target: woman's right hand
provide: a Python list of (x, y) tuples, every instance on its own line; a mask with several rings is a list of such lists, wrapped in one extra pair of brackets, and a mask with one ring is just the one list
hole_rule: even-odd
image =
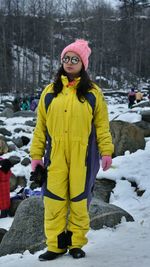
[(44, 165), (43, 160), (39, 160), (33, 159), (31, 162), (31, 167), (33, 172), (34, 172), (38, 164), (39, 165), (43, 167), (44, 167)]

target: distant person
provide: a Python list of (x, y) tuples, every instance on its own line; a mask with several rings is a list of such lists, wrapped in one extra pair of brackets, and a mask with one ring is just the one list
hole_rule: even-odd
[(131, 108), (132, 108), (132, 107), (135, 103), (136, 98), (136, 94), (134, 88), (131, 88), (131, 90), (128, 94), (128, 107)]
[(26, 110), (30, 110), (30, 106), (29, 101), (25, 98), (24, 98), (21, 104), (21, 110), (26, 111)]
[(35, 111), (38, 105), (39, 101), (38, 95), (37, 97), (34, 97), (30, 103), (30, 110)]
[(136, 102), (138, 103), (142, 100), (143, 96), (143, 95), (139, 89), (136, 93)]
[(31, 111), (35, 111), (36, 107), (37, 107), (37, 103), (36, 99), (33, 99), (30, 104), (30, 109)]
[(13, 106), (13, 111), (16, 112), (21, 110), (20, 105), (20, 99), (21, 98), (17, 97), (13, 100), (12, 104)]
[(150, 102), (150, 91), (148, 94), (148, 99)]
[(0, 218), (4, 218), (8, 216), (8, 211), (10, 207), (10, 181), (11, 173), (10, 169), (12, 166), (10, 160), (6, 159), (4, 159), (0, 158)]
[(81, 249), (88, 241), (86, 235), (90, 227), (90, 222), (88, 210), (95, 178), (99, 168), (99, 153), (101, 154), (102, 162), (102, 169), (105, 171), (111, 167), (112, 161), (112, 155), (114, 148), (110, 132), (107, 105), (102, 92), (95, 83), (91, 81), (86, 71), (88, 67), (88, 61), (91, 51), (87, 41), (83, 40), (77, 40), (64, 48), (61, 54), (61, 66), (56, 74), (55, 81), (47, 86), (42, 92), (38, 106), (37, 121), (30, 150), (32, 171), (34, 172), (39, 165), (44, 166), (42, 158), (44, 157), (46, 148), (46, 158), (47, 178), (43, 187), (44, 195), (44, 222), (47, 246), (48, 250), (43, 254), (38, 257), (40, 261), (52, 260), (62, 255), (68, 251), (71, 256), (77, 259), (85, 257), (85, 252)]

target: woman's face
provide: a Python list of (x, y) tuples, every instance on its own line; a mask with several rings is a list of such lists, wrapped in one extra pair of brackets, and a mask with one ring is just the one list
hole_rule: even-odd
[(62, 60), (63, 67), (66, 73), (69, 75), (73, 77), (75, 77), (79, 76), (79, 74), (82, 68), (82, 63), (81, 59), (76, 53), (72, 52), (67, 52), (64, 56)]

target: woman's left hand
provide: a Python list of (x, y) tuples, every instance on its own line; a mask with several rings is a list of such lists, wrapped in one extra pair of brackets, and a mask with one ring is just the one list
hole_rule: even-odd
[(102, 167), (103, 171), (105, 171), (109, 169), (112, 163), (112, 157), (110, 156), (102, 156)]

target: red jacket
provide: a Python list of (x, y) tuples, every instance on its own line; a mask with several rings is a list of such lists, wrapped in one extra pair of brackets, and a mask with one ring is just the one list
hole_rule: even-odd
[(7, 172), (9, 173), (4, 173), (1, 169), (0, 172), (0, 210), (2, 210), (9, 209), (10, 205), (10, 181), (11, 171)]

